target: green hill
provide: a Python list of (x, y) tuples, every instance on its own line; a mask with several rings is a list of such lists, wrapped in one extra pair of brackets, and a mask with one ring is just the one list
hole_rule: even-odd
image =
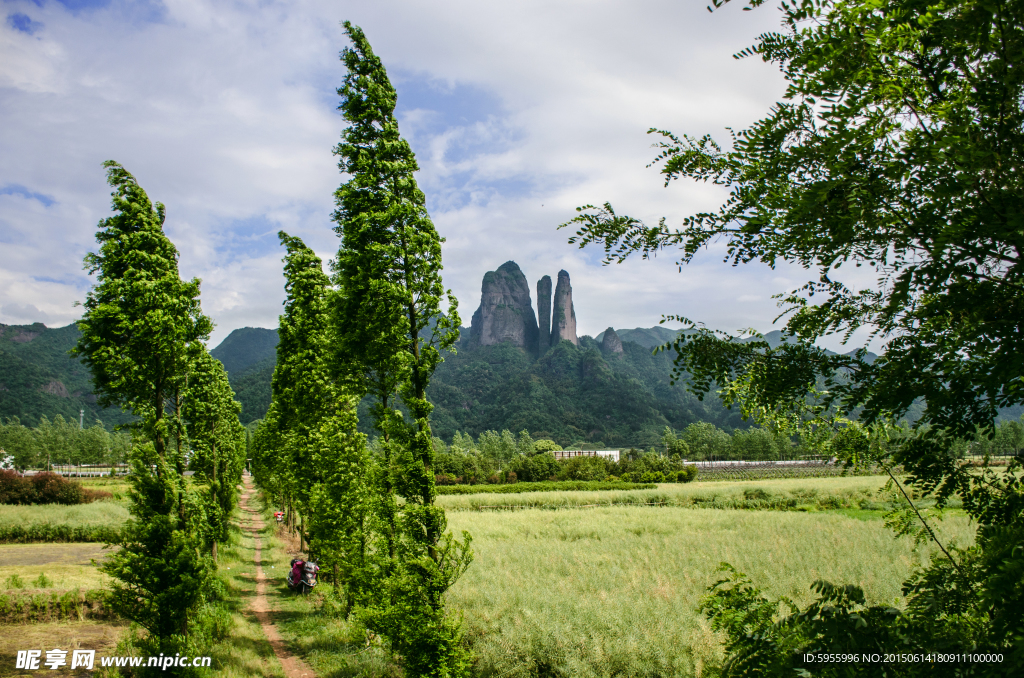
[(86, 427), (99, 419), (107, 428), (129, 421), (132, 417), (119, 409), (99, 407), (93, 394), (90, 373), (79, 360), (68, 355), (68, 351), (76, 344), (81, 334), (75, 323), (59, 328), (48, 328), (40, 322), (30, 325), (0, 325), (0, 418), (18, 417), (24, 425), (37, 426), (42, 415), (51, 418), (59, 414), (67, 420), (78, 422), (81, 410)]
[(456, 355), (448, 355), (435, 374), (427, 393), (435, 407), (431, 422), (436, 436), (448, 439), (458, 430), (476, 435), (486, 430), (528, 430), (536, 437), (552, 438), (561, 445), (579, 444), (619, 447), (648, 447), (659, 442), (664, 426), (680, 429), (695, 421), (709, 421), (726, 430), (746, 426), (736, 410), (729, 411), (713, 396), (700, 401), (680, 387), (668, 383), (673, 361), (669, 353), (652, 354), (648, 347), (624, 339), (622, 354), (604, 354), (595, 338), (583, 336), (578, 347), (564, 340), (537, 359), (508, 344), (470, 347), (464, 339)]

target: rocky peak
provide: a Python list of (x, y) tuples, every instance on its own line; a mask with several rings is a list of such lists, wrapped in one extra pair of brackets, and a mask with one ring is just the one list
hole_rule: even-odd
[(545, 274), (537, 283), (538, 308), (537, 308), (539, 324), (539, 339), (538, 352), (543, 355), (550, 346), (551, 324), (551, 306), (552, 284), (551, 277)]
[(532, 306), (529, 287), (525, 277), (518, 265), (513, 261), (507, 261), (495, 271), (490, 271), (483, 277), (480, 306), (472, 317), (470, 339), (472, 344), (484, 346), (495, 345), (507, 341), (532, 353), (538, 344), (538, 325)]
[(604, 333), (602, 344), (602, 351), (606, 353), (613, 353), (622, 354), (624, 351), (622, 340), (612, 327), (609, 327)]
[(576, 333), (576, 319), (572, 299), (572, 291), (568, 271), (560, 270), (558, 276), (554, 295), (551, 328), (551, 344), (553, 345), (563, 340), (567, 340), (578, 346), (579, 342)]

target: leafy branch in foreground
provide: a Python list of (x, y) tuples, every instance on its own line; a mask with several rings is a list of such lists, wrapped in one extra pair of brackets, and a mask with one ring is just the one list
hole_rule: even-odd
[[(1017, 456), (1001, 471), (967, 465), (957, 452), (957, 441), (990, 436), (998, 410), (1024, 402), (1024, 182), (1024, 68), (1024, 3), (958, 0), (933, 6), (913, 0), (805, 0), (781, 5), (782, 30), (765, 34), (736, 58), (754, 56), (778, 65), (789, 83), (783, 100), (749, 128), (733, 133), (729, 148), (712, 140), (651, 129), (662, 138), (656, 159), (667, 184), (682, 177), (724, 187), (730, 195), (717, 210), (693, 214), (678, 227), (648, 226), (611, 208), (580, 207), (571, 243), (603, 246), (607, 262), (620, 262), (636, 252), (646, 258), (673, 248), (682, 268), (712, 241), (725, 241), (727, 263), (799, 264), (813, 279), (780, 297), (788, 342), (774, 348), (763, 341), (724, 336), (683, 319), (687, 329), (675, 343), (677, 375), (688, 374), (690, 389), (701, 395), (716, 387), (752, 417), (800, 424), (826, 448), (842, 449), (842, 435), (854, 438), (849, 461), (866, 451), (888, 469), (904, 468), (906, 497), (933, 496), (939, 509), (955, 494), (979, 527), (975, 546), (942, 548), (945, 553), (903, 586), (909, 602), (905, 614), (866, 607), (862, 596), (832, 585), (818, 585), (819, 602), (776, 623), (755, 614), (742, 632), (732, 627), (725, 675), (798, 668), (784, 655), (795, 648), (868, 649), (890, 641), (913, 651), (996, 649), (1006, 658), (1000, 666), (957, 668), (965, 675), (1012, 675), (1024, 666), (1024, 587), (1008, 573), (1024, 572), (1024, 499)], [(839, 357), (813, 345), (819, 338), (839, 334), (845, 342), (861, 329), (884, 343), (884, 353), (872, 361), (863, 350)], [(871, 440), (920, 403), (924, 411), (910, 429), (882, 445)], [(725, 610), (761, 608), (754, 592), (729, 598), (721, 587), (715, 593), (723, 603), (711, 616), (721, 621)], [(868, 669), (805, 666), (804, 675), (858, 675)], [(844, 267), (872, 271), (875, 284), (854, 289)], [(901, 675), (926, 674), (935, 667), (901, 667)]]

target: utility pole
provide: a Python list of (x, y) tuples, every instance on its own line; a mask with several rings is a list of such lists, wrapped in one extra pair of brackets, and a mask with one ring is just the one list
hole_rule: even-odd
[(80, 409), (80, 430), (83, 430), (84, 418), (84, 409)]

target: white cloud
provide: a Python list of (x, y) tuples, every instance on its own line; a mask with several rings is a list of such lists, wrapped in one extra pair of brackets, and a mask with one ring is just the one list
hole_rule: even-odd
[(763, 115), (784, 89), (778, 72), (759, 61), (730, 58), (778, 20), (771, 8), (745, 13), (730, 5), (710, 15), (702, 6), (673, 0), (482, 3), (465, 0), (429, 3), (395, 0), (376, 2), (167, 0), (151, 21), (124, 2), (74, 14), (57, 4), (7, 3), (44, 26), (31, 36), (0, 26), (0, 188), (14, 184), (56, 200), (48, 207), (21, 195), (0, 195), (0, 322), (28, 322), (33, 307), (47, 323), (72, 321), (89, 282), (80, 267), (99, 220), (110, 213), (101, 161), (113, 157), (135, 174), (152, 199), (167, 204), (167, 232), (180, 249), (182, 275), (203, 278), (203, 308), (217, 321), (214, 344), (236, 326), (275, 326), (283, 298), (278, 229), (302, 237), (327, 259), (338, 246), (330, 218), (339, 175), (332, 151), (342, 128), (335, 91), (345, 73), (337, 53), (346, 43), (338, 22), (347, 18), (362, 26), (398, 86), (401, 122), (423, 168), (418, 176), (445, 244), (445, 281), (458, 295), (466, 324), (478, 303), (481, 276), (510, 258), (518, 261), (531, 283), (564, 267), (571, 273), (581, 333), (656, 324), (662, 314), (678, 313), (726, 330), (752, 326), (766, 330), (778, 311), (770, 295), (799, 285), (807, 276), (796, 268), (730, 267), (715, 248), (679, 273), (671, 255), (603, 268), (598, 251), (575, 249), (555, 226), (573, 217), (576, 205), (610, 201), (621, 211), (653, 222), (665, 215), (671, 222), (720, 202), (723, 193), (709, 186), (676, 184), (666, 189), (655, 167), (648, 127), (724, 137), (724, 126), (742, 127)]

